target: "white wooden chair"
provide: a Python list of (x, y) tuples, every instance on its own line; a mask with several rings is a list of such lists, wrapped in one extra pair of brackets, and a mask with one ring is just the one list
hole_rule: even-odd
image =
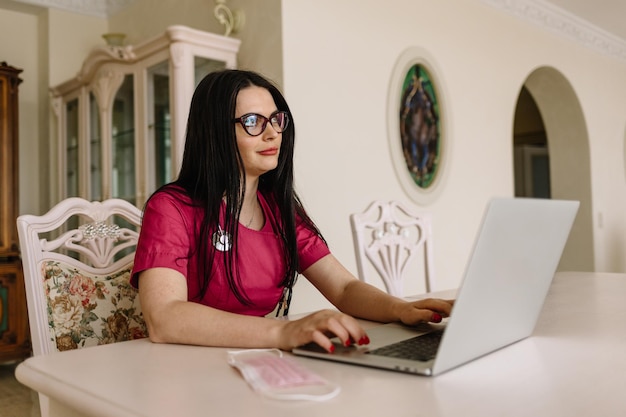
[(388, 293), (400, 297), (404, 296), (404, 281), (411, 261), (417, 262), (421, 251), (424, 264), (424, 287), (426, 292), (433, 290), (434, 276), (434, 261), (433, 254), (431, 217), (429, 213), (418, 214), (396, 201), (374, 201), (364, 212), (352, 214), (350, 218), (359, 279), (372, 283), (374, 279), (368, 275), (367, 261), (372, 265), (381, 278)]
[[(146, 337), (147, 329), (141, 313), (137, 292), (129, 283), (142, 212), (130, 203), (120, 199), (92, 202), (79, 198), (68, 198), (55, 206), (43, 216), (21, 215), (16, 219), (23, 263), (30, 329), (34, 355), (50, 354), (55, 352)], [(48, 416), (48, 402), (45, 396), (39, 395), (42, 416)]]

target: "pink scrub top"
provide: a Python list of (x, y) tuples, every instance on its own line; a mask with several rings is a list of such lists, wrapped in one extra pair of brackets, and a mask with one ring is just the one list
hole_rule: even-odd
[[(286, 266), (279, 236), (274, 233), (270, 219), (274, 212), (262, 195), (258, 192), (258, 198), (264, 213), (266, 221), (262, 230), (256, 231), (239, 224), (238, 259), (242, 287), (252, 304), (248, 306), (241, 304), (229, 287), (223, 261), (224, 253), (216, 250), (213, 265), (213, 274), (207, 292), (201, 300), (197, 300), (202, 277), (197, 270), (197, 260), (198, 252), (195, 248), (194, 235), (202, 220), (202, 209), (191, 207), (189, 197), (182, 193), (174, 195), (166, 192), (160, 192), (153, 196), (146, 206), (143, 214), (142, 225), (131, 277), (131, 284), (137, 289), (139, 273), (150, 268), (164, 267), (178, 271), (187, 279), (188, 299), (222, 310), (247, 315), (263, 316), (273, 311), (280, 299), (283, 291), (281, 283), (284, 278)], [(327, 246), (319, 236), (298, 222), (296, 229), (300, 273), (330, 252)], [(222, 219), (225, 208), (222, 204)]]

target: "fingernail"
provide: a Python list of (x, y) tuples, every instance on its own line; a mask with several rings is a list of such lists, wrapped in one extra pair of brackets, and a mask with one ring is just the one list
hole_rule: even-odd
[(359, 345), (365, 345), (370, 343), (370, 341), (368, 337), (366, 336), (364, 336), (360, 338), (358, 342)]
[(352, 345), (352, 341), (351, 339), (347, 339), (344, 344), (346, 348), (347, 347), (350, 347)]
[(335, 346), (333, 345), (331, 345), (329, 349), (329, 353), (334, 353), (335, 349)]
[(442, 321), (442, 317), (441, 315), (437, 313), (433, 313), (433, 314), (431, 318), (431, 322), (438, 323)]

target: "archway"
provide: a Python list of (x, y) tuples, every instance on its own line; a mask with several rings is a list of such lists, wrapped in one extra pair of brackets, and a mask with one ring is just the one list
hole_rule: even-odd
[(551, 198), (549, 160), (546, 132), (542, 117), (535, 101), (527, 88), (523, 86), (519, 94), (516, 106), (513, 130), (515, 192), (515, 197)]
[[(549, 173), (549, 195), (543, 197), (577, 200), (582, 203), (559, 265), (559, 270), (595, 271), (594, 241), (592, 219), (592, 200), (590, 171), (589, 138), (583, 112), (574, 90), (566, 78), (556, 69), (548, 67), (541, 67), (532, 72), (524, 83), (520, 95), (528, 94), (538, 109), (545, 134), (546, 157), (549, 157), (549, 164), (543, 163)], [(516, 111), (516, 117), (521, 116)]]

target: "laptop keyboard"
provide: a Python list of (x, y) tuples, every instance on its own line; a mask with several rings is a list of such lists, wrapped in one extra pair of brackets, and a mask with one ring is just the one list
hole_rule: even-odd
[(433, 359), (436, 355), (441, 338), (443, 334), (443, 330), (438, 330), (425, 334), (421, 335), (392, 344), (370, 351), (369, 353), (374, 355), (421, 361), (427, 361)]

